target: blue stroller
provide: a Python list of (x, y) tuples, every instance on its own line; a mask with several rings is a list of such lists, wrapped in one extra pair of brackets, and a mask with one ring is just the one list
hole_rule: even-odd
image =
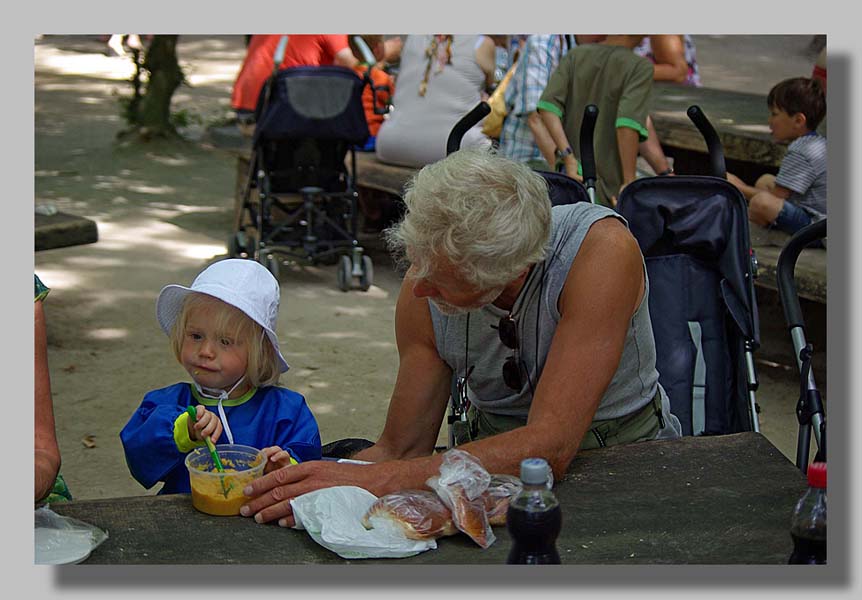
[[(358, 242), (358, 193), (355, 187), (356, 160), (354, 146), (363, 144), (369, 135), (362, 99), (363, 90), (370, 80), (361, 78), (349, 69), (337, 66), (295, 67), (275, 71), (262, 90), (255, 113), (256, 124), (247, 176), (235, 214), (234, 229), (227, 243), (230, 257), (247, 257), (261, 262), (278, 278), (283, 257), (304, 259), (313, 264), (337, 264), (337, 283), (341, 290), (348, 291), (357, 280), (359, 289), (367, 291), (373, 283), (373, 263)], [(276, 53), (276, 66), (281, 62), (278, 58), (283, 46)], [(350, 170), (345, 163), (349, 155)]]
[(753, 353), (760, 345), (759, 321), (754, 289), (756, 263), (749, 236), (747, 206), (741, 193), (727, 180), (723, 152), (716, 132), (698, 107), (692, 105), (687, 113), (706, 139), (713, 176), (650, 177), (634, 180), (620, 194), (617, 210), (626, 218), (644, 256), (650, 283), (649, 305), (656, 346), (660, 382), (668, 394), (672, 411), (680, 420), (685, 435), (725, 434), (760, 429), (755, 394), (758, 384), (754, 367)]

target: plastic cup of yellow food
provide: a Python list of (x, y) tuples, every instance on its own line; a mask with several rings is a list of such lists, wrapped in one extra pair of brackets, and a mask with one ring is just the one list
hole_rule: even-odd
[(243, 488), (263, 474), (265, 463), (264, 457), (260, 450), (248, 446), (232, 444), (215, 445), (225, 472), (218, 471), (207, 448), (203, 447), (196, 448), (186, 456), (185, 464), (189, 473), (193, 508), (210, 515), (225, 516), (238, 515), (240, 507), (249, 499), (243, 495)]

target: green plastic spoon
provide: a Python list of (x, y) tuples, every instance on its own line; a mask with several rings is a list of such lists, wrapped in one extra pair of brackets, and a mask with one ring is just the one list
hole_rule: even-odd
[[(222, 463), (215, 446), (210, 437), (205, 435), (204, 440), (208, 449), (212, 459), (218, 472), (223, 473), (224, 469)], [(225, 487), (224, 475), (220, 479), (223, 495), (227, 498), (228, 493), (234, 485), (231, 483), (230, 487)], [(197, 418), (196, 409), (192, 406), (187, 406), (187, 414), (196, 422)]]

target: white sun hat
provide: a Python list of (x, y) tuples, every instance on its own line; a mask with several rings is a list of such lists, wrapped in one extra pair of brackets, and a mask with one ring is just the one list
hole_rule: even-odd
[(191, 292), (203, 293), (218, 299), (237, 308), (262, 327), (273, 346), (280, 362), (280, 372), (287, 372), (289, 366), (280, 351), (278, 339), (275, 332), (280, 298), (280, 288), (277, 280), (266, 268), (256, 261), (243, 259), (226, 259), (213, 263), (197, 276), (190, 287), (173, 284), (164, 287), (159, 294), (156, 305), (156, 316), (163, 331), (170, 335), (171, 330), (182, 309), (184, 299)]

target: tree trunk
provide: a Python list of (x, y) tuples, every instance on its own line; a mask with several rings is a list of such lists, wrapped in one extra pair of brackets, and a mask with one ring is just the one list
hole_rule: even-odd
[(177, 35), (154, 35), (146, 51), (143, 67), (149, 74), (146, 90), (137, 108), (134, 124), (142, 137), (172, 137), (178, 135), (170, 120), (171, 99), (174, 92), (185, 79), (178, 62), (176, 52)]

